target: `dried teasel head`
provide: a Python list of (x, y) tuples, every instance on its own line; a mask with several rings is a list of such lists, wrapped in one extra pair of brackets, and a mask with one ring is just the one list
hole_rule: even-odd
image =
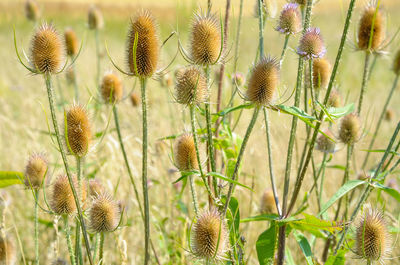
[[(159, 56), (159, 43), (156, 23), (153, 17), (149, 11), (142, 11), (131, 21), (127, 41), (127, 48), (126, 52), (127, 56), (127, 62), (131, 73), (140, 77), (145, 78), (151, 77), (156, 70)], [(136, 33), (137, 35), (136, 56), (134, 59), (134, 47)], [(136, 62), (136, 68), (134, 67)]]
[(66, 138), (68, 146), (73, 155), (78, 157), (82, 157), (86, 155), (88, 151), (92, 136), (90, 122), (87, 113), (86, 109), (82, 106), (75, 103), (68, 111), (66, 115), (66, 119), (67, 133)]
[(113, 104), (118, 102), (122, 99), (123, 93), (123, 88), (121, 79), (115, 74), (111, 72), (107, 72), (103, 77), (101, 85), (101, 92), (103, 99), (106, 104)]
[(275, 198), (272, 189), (268, 189), (270, 188), (266, 189), (262, 195), (260, 203), (260, 213), (263, 214), (267, 214), (276, 213), (276, 209)]
[(327, 104), (328, 107), (332, 107), (337, 108), (341, 106), (341, 103), (342, 101), (340, 93), (336, 89), (332, 89), (332, 90), (329, 96)]
[(203, 212), (197, 219), (192, 232), (191, 237), (191, 245), (194, 255), (200, 258), (208, 260), (212, 260), (214, 259), (218, 260), (223, 258), (223, 256), (227, 249), (228, 245), (228, 239), (227, 241), (228, 232), (224, 221), (219, 213), (216, 209), (213, 209)]
[(313, 88), (317, 89), (326, 88), (328, 85), (330, 77), (331, 71), (331, 65), (328, 60), (327, 60), (323, 58), (321, 58), (313, 60), (313, 74), (312, 72), (313, 80)]
[(339, 138), (343, 143), (348, 144), (352, 144), (359, 140), (359, 139), (361, 135), (361, 123), (359, 118), (357, 114), (352, 113), (343, 117), (340, 124), (339, 133)]
[(110, 195), (106, 193), (103, 193), (95, 198), (89, 211), (90, 228), (95, 232), (99, 233), (100, 232), (110, 232), (116, 229), (119, 222), (120, 214), (120, 209), (117, 202), (112, 199)]
[(140, 97), (138, 93), (134, 91), (133, 91), (130, 96), (130, 99), (133, 107), (138, 107), (140, 104)]
[[(72, 215), (76, 213), (76, 206), (72, 190), (69, 183), (68, 177), (65, 175), (59, 175), (54, 182), (52, 186), (52, 190), (49, 203), (51, 208), (56, 214), (61, 215)], [(72, 181), (75, 189), (78, 194), (78, 182), (76, 176), (72, 176)], [(82, 202), (86, 201), (86, 185), (82, 185)]]
[(57, 73), (60, 69), (61, 66), (64, 59), (64, 44), (60, 37), (58, 33), (52, 25), (46, 24), (42, 24), (37, 30), (33, 36), (31, 43), (30, 52), (31, 62), (33, 67), (42, 73), (51, 74)]
[(102, 14), (100, 10), (96, 6), (92, 6), (89, 8), (88, 15), (88, 25), (89, 29), (93, 30), (96, 29), (100, 29), (104, 26), (104, 22)]
[(367, 205), (364, 210), (358, 221), (356, 228), (355, 240), (356, 242), (356, 249), (355, 251), (358, 257), (358, 258), (367, 260), (372, 261), (377, 261), (382, 262), (384, 258), (388, 256), (391, 250), (390, 243), (391, 241), (386, 222), (385, 222), (383, 213), (375, 209), (372, 209), (371, 206)]
[(325, 44), (321, 35), (320, 30), (319, 28), (309, 28), (305, 33), (300, 40), (299, 47), (298, 45), (297, 52), (298, 54), (306, 59), (316, 58), (320, 58), (324, 56), (326, 52)]
[(387, 121), (391, 121), (393, 120), (395, 115), (393, 110), (391, 109), (387, 109), (385, 113), (385, 120)]
[(199, 69), (196, 67), (192, 66), (186, 68), (178, 75), (175, 88), (175, 93), (176, 99), (178, 103), (188, 105), (202, 103), (206, 101), (208, 97), (208, 89), (206, 79)]
[(384, 19), (381, 11), (376, 9), (376, 7), (372, 5), (368, 5), (363, 12), (361, 18), (359, 22), (358, 35), (357, 43), (358, 49), (362, 50), (377, 51), (381, 46), (384, 40), (385, 36)]
[(196, 14), (193, 20), (191, 28), (191, 58), (196, 64), (203, 65), (208, 65), (215, 64), (219, 58), (221, 50), (221, 30), (218, 22), (215, 16), (208, 14), (209, 15)]
[(325, 133), (319, 135), (316, 142), (316, 149), (324, 153), (334, 153), (335, 151), (336, 144), (334, 140), (334, 136), (330, 130), (328, 129), (327, 129), (323, 131)]
[(198, 168), (198, 164), (195, 147), (193, 136), (191, 134), (185, 133), (177, 138), (174, 149), (174, 155), (175, 161), (177, 168), (181, 171), (189, 171)]
[(31, 20), (32, 21), (37, 21), (40, 16), (40, 10), (38, 5), (36, 1), (34, 0), (27, 0), (25, 3), (25, 12), (27, 19)]
[(99, 196), (104, 193), (105, 193), (105, 188), (101, 182), (100, 180), (96, 179), (90, 179), (89, 182), (89, 194), (91, 197), (95, 197), (95, 198)]
[(8, 235), (3, 235), (5, 234), (1, 233), (0, 238), (0, 264), (8, 265), (12, 265), (16, 264), (16, 250), (15, 245), (13, 241)]
[(72, 28), (67, 28), (64, 33), (65, 44), (67, 53), (67, 55), (72, 57), (77, 55), (79, 49), (78, 40), (77, 36), (75, 32)]
[(251, 76), (249, 80), (247, 94), (248, 99), (252, 102), (259, 105), (270, 105), (274, 99), (274, 95), (278, 85), (279, 81), (279, 65), (277, 61), (273, 58), (268, 57), (260, 60), (254, 67), (252, 71)]
[(276, 29), (278, 31), (284, 34), (294, 34), (298, 33), (301, 29), (302, 25), (302, 21), (301, 14), (298, 7), (298, 4), (294, 3), (289, 3), (287, 4), (286, 4), (281, 12)]
[(396, 75), (400, 75), (400, 50), (398, 50), (395, 55), (393, 63), (393, 70)]
[(46, 173), (48, 169), (48, 162), (44, 154), (42, 153), (33, 153), (35, 154), (31, 155), (25, 167), (25, 176), (24, 183), (27, 188), (40, 189), (44, 180)]

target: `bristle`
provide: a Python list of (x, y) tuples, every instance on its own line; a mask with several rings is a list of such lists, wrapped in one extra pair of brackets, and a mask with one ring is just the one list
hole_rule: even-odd
[(276, 60), (272, 58), (264, 58), (254, 66), (248, 85), (247, 96), (249, 100), (256, 104), (263, 105), (268, 105), (272, 103), (274, 96), (276, 90), (279, 82), (279, 66)]
[(309, 28), (300, 40), (299, 47), (298, 45), (297, 52), (298, 54), (306, 59), (316, 58), (320, 58), (325, 55), (326, 51), (326, 49), (319, 29), (317, 28)]
[(181, 104), (186, 104), (186, 105), (202, 103), (206, 101), (208, 97), (208, 91), (206, 79), (198, 68), (194, 67), (185, 68), (177, 78), (175, 89), (175, 93), (177, 102)]
[[(317, 143), (316, 148), (322, 152), (327, 153), (331, 153), (335, 152), (335, 147), (336, 145), (334, 141), (334, 137), (330, 130), (328, 129), (327, 129), (323, 131), (324, 133), (325, 134), (320, 134), (317, 139)], [(329, 137), (329, 138), (327, 137), (328, 135)]]
[(4, 236), (1, 232), (0, 239), (0, 264), (5, 265), (12, 265), (16, 264), (16, 251), (14, 243), (10, 238), (8, 235)]
[(122, 83), (120, 79), (116, 74), (112, 73), (106, 73), (103, 78), (101, 86), (101, 92), (103, 99), (106, 104), (113, 104), (119, 102), (122, 98), (123, 92), (123, 88)]
[(44, 154), (38, 153), (34, 153), (36, 154), (31, 155), (25, 168), (25, 176), (24, 183), (27, 188), (40, 189), (42, 185), (44, 179), (48, 168), (48, 163), (46, 158), (45, 158)]
[(317, 89), (326, 88), (329, 82), (331, 71), (331, 66), (329, 62), (325, 59), (322, 58), (313, 60), (313, 88)]
[[(358, 36), (358, 48), (361, 50), (369, 50), (374, 51), (378, 50), (381, 46), (385, 36), (384, 21), (383, 16), (380, 10), (377, 11), (375, 7), (369, 5), (364, 11), (362, 15), (359, 23)], [(371, 30), (373, 26), (373, 33), (371, 39)]]
[(276, 213), (276, 207), (274, 195), (272, 189), (266, 189), (263, 194), (261, 198), (260, 207), (260, 213), (263, 214), (267, 214)]
[(70, 28), (67, 28), (64, 33), (65, 44), (66, 48), (67, 54), (68, 55), (72, 57), (76, 55), (77, 55), (79, 47), (78, 44), (78, 40), (76, 34), (74, 30)]
[(40, 11), (37, 2), (34, 0), (27, 0), (25, 4), (25, 11), (27, 19), (31, 20), (32, 21), (37, 21), (40, 15)]
[(66, 117), (67, 127), (67, 136), (68, 144), (73, 155), (80, 157), (82, 157), (86, 155), (88, 151), (92, 135), (91, 136), (91, 131), (89, 119), (86, 111), (83, 106), (75, 104), (70, 109), (67, 113)]
[(30, 51), (31, 55), (31, 60), (33, 67), (42, 73), (49, 73), (53, 74), (60, 70), (64, 55), (64, 46), (62, 41), (60, 37), (56, 31), (53, 26), (47, 24), (43, 24), (36, 32), (32, 38)]
[(114, 230), (117, 226), (119, 221), (120, 215), (120, 211), (118, 205), (118, 203), (113, 200), (108, 194), (104, 193), (95, 198), (89, 212), (90, 228), (95, 232), (110, 232)]
[(93, 30), (96, 29), (100, 29), (103, 27), (104, 23), (102, 14), (100, 10), (95, 6), (91, 6), (88, 13), (88, 25), (89, 29)]
[(359, 117), (355, 114), (349, 114), (345, 116), (342, 119), (339, 130), (339, 138), (343, 143), (348, 144), (352, 144), (359, 140), (361, 133), (361, 125)]
[(217, 210), (213, 209), (205, 212), (198, 217), (197, 221), (194, 225), (191, 237), (191, 243), (193, 252), (197, 257), (202, 258), (208, 260), (221, 259), (226, 251), (228, 242), (227, 243), (227, 238), (228, 234), (226, 226), (223, 220)]
[[(53, 184), (50, 202), (51, 209), (58, 215), (71, 215), (75, 213), (77, 208), (75, 202), (73, 195), (72, 190), (69, 183), (67, 175), (59, 175)], [(72, 178), (75, 188), (78, 194), (78, 182), (76, 176), (73, 176)], [(86, 198), (86, 194), (85, 189), (81, 189), (85, 192), (82, 192), (82, 199), (85, 200)], [(86, 187), (83, 184), (82, 187)]]
[[(129, 68), (130, 72), (141, 77), (151, 77), (156, 70), (159, 56), (159, 44), (156, 24), (151, 14), (147, 10), (139, 13), (133, 21), (131, 21), (130, 27), (128, 35), (127, 46), (127, 61)], [(136, 58), (133, 58), (133, 53), (135, 37), (136, 32), (138, 35), (136, 51)], [(135, 68), (135, 60), (136, 62), (136, 71)]]
[(398, 50), (395, 55), (393, 63), (393, 70), (396, 75), (400, 75), (400, 50)]
[(295, 34), (299, 32), (301, 30), (302, 22), (301, 14), (298, 8), (298, 4), (294, 3), (289, 3), (284, 6), (279, 18), (278, 23), (276, 30), (284, 34)]
[(339, 92), (337, 90), (333, 89), (330, 94), (329, 98), (328, 99), (327, 105), (328, 107), (332, 107), (337, 108), (341, 106), (341, 96)]
[(199, 14), (195, 16), (192, 24), (191, 35), (191, 55), (192, 59), (196, 64), (203, 65), (208, 65), (216, 63), (221, 49), (221, 36), (220, 27), (215, 17), (211, 15), (201, 15)]
[(197, 168), (198, 167), (198, 163), (195, 148), (194, 142), (193, 138), (191, 134), (182, 134), (176, 141), (174, 151), (175, 161), (177, 168), (181, 171), (189, 171)]

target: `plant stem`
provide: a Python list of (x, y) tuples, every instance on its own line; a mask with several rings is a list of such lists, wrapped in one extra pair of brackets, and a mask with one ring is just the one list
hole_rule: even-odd
[(105, 236), (104, 232), (101, 232), (100, 235), (100, 239), (99, 256), (99, 265), (101, 265), (105, 262), (103, 260), (104, 254), (104, 240)]
[[(349, 181), (349, 173), (351, 165), (351, 159), (354, 148), (354, 144), (351, 144), (347, 145), (347, 151), (346, 166), (344, 174), (343, 184)], [(347, 213), (349, 205), (349, 198), (347, 193), (345, 196), (345, 210), (344, 215), (345, 221), (347, 218)]]
[[(76, 231), (75, 250), (76, 264), (83, 264), (82, 250), (81, 247), (80, 231), (79, 222), (80, 221), (76, 220)], [(76, 156), (77, 168), (78, 191), (78, 196), (81, 204), (82, 202), (83, 204), (82, 191), (82, 181), (81, 177), (82, 173), (81, 164), (82, 161), (80, 157)]]
[[(371, 141), (369, 145), (368, 150), (370, 150), (372, 149), (376, 139), (376, 137), (380, 128), (382, 122), (384, 118), (390, 101), (393, 96), (394, 90), (396, 89), (400, 75), (396, 75), (391, 89), (385, 103), (377, 123), (376, 128), (372, 137)], [(371, 152), (367, 152), (366, 155), (366, 156), (362, 165), (362, 169), (364, 169), (368, 161), (368, 160), (370, 153)]]
[(100, 52), (99, 35), (99, 30), (97, 29), (94, 30), (95, 34), (95, 37), (96, 53), (97, 62), (96, 67), (96, 87), (98, 87), (100, 83)]
[(319, 197), (318, 199), (321, 204), (322, 204), (322, 199), (323, 189), (325, 177), (325, 172), (327, 156), (327, 153), (324, 153), (322, 162), (321, 167), (318, 173), (317, 179), (317, 181), (321, 174), (320, 188), (319, 191)]
[(316, 113), (315, 100), (314, 92), (313, 79), (313, 58), (309, 59), (309, 72), (310, 92), (312, 105), (313, 109), (312, 113)]
[(366, 51), (365, 54), (365, 59), (364, 66), (362, 83), (361, 88), (358, 105), (357, 112), (358, 115), (362, 114), (361, 113), (361, 111), (363, 100), (369, 77), (369, 62), (371, 53), (368, 51)]
[(194, 185), (193, 181), (193, 177), (191, 174), (189, 177), (189, 180), (191, 192), (193, 203), (195, 213), (196, 217), (197, 217), (199, 213), (198, 208), (199, 208), (198, 206), (197, 195)]
[(263, 57), (264, 53), (264, 36), (263, 38), (264, 27), (263, 22), (264, 24), (263, 15), (263, 2), (262, 0), (258, 0), (258, 5), (259, 25), (259, 49), (260, 59)]
[(35, 264), (38, 265), (39, 265), (39, 236), (38, 217), (38, 190), (34, 190), (35, 201), (34, 212), (34, 234), (35, 252)]
[(285, 38), (283, 47), (279, 63), (280, 67), (282, 66), (285, 56), (288, 44), (288, 43), (290, 36), (288, 33), (286, 36), (285, 34)]
[(95, 240), (94, 250), (93, 259), (96, 260), (97, 253), (99, 246), (100, 238), (100, 234), (98, 233), (94, 236), (96, 237)]
[(51, 83), (51, 77), (49, 74), (45, 74), (45, 78), (51, 114), (53, 125), (57, 140), (59, 149), (61, 154), (65, 169), (74, 199), (75, 203), (77, 207), (78, 215), (84, 238), (86, 250), (90, 264), (93, 265), (93, 262), (90, 250), (90, 246), (88, 237), (82, 213), (82, 210), (80, 206), (79, 198), (76, 191), (75, 187), (73, 183), (68, 163), (60, 133), (54, 107), (54, 92)]
[(63, 216), (64, 222), (64, 226), (66, 239), (69, 253), (71, 262), (72, 265), (76, 265), (76, 261), (72, 244), (71, 237), (71, 232), (70, 227), (68, 221), (68, 216), (66, 215)]

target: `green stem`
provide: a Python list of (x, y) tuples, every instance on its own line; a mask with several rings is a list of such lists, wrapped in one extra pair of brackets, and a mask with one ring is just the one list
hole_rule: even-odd
[(288, 35), (285, 35), (285, 38), (283, 48), (281, 53), (280, 62), (279, 60), (280, 67), (282, 66), (285, 56), (289, 40), (290, 36), (290, 34), (286, 34)]
[(358, 105), (357, 112), (358, 115), (362, 114), (361, 113), (361, 111), (363, 100), (369, 77), (369, 62), (371, 53), (368, 51), (366, 51), (365, 54), (365, 59), (364, 66), (362, 83), (361, 88)]
[(191, 192), (193, 203), (195, 213), (196, 217), (197, 217), (199, 213), (198, 208), (199, 208), (198, 206), (197, 195), (194, 185), (193, 181), (193, 177), (191, 174), (189, 177), (189, 180)]
[(320, 186), (319, 193), (319, 197), (318, 199), (321, 204), (322, 202), (322, 198), (324, 182), (325, 178), (325, 174), (326, 162), (328, 154), (326, 153), (324, 153), (322, 163), (318, 173), (317, 180), (321, 176)]
[(310, 92), (312, 104), (313, 109), (312, 113), (316, 113), (315, 100), (314, 92), (313, 81), (313, 74), (312, 76), (313, 68), (313, 58), (309, 59), (309, 76), (310, 88)]
[[(382, 122), (385, 116), (389, 103), (393, 96), (393, 94), (397, 86), (399, 78), (400, 75), (396, 75), (392, 87), (386, 100), (383, 108), (377, 123), (376, 128), (374, 132), (368, 148), (368, 150), (371, 150), (372, 149), (374, 144), (379, 130)], [(362, 169), (364, 169), (368, 161), (368, 157), (369, 159), (370, 152), (367, 152), (366, 156), (362, 165)]]
[(102, 265), (104, 262), (103, 257), (104, 259), (104, 240), (105, 236), (104, 232), (101, 232), (100, 235), (100, 239), (99, 256), (99, 265)]
[(94, 250), (93, 259), (96, 260), (97, 253), (99, 246), (100, 238), (100, 234), (98, 233), (94, 236), (96, 237), (95, 240)]
[[(349, 173), (351, 165), (351, 159), (354, 148), (354, 145), (352, 144), (347, 146), (347, 151), (346, 166), (344, 174), (344, 179), (343, 184), (349, 181)], [(349, 206), (349, 198), (347, 194), (345, 196), (345, 213), (344, 211), (345, 221), (347, 218), (347, 213)]]
[(38, 265), (39, 265), (39, 236), (38, 217), (38, 190), (35, 190), (34, 193), (35, 198), (34, 215), (34, 234), (35, 252), (35, 264)]
[[(76, 220), (76, 231), (75, 250), (76, 264), (83, 264), (82, 249), (80, 235), (80, 229), (79, 222), (80, 221)], [(77, 170), (78, 190), (78, 194), (80, 202), (83, 203), (82, 192), (82, 169), (81, 165), (82, 160), (81, 158), (77, 156), (76, 158), (77, 166)]]
[(66, 237), (67, 245), (70, 257), (70, 260), (72, 265), (76, 265), (75, 255), (74, 252), (71, 239), (71, 232), (70, 227), (68, 221), (68, 216), (66, 215), (63, 216), (64, 222), (65, 235)]
[(264, 27), (263, 22), (264, 24), (263, 13), (263, 2), (262, 0), (258, 0), (258, 6), (259, 10), (258, 11), (259, 19), (258, 24), (259, 22), (259, 50), (260, 58), (262, 58), (264, 54), (264, 36), (263, 38)]
[(53, 125), (60, 152), (68, 179), (72, 192), (75, 203), (77, 207), (78, 215), (84, 238), (86, 250), (90, 264), (93, 265), (93, 262), (90, 250), (90, 246), (86, 228), (83, 217), (82, 210), (80, 206), (79, 198), (72, 180), (67, 158), (64, 149), (64, 145), (60, 135), (59, 128), (55, 112), (54, 103), (54, 92), (51, 83), (51, 78), (49, 74), (45, 74), (45, 78), (51, 114)]

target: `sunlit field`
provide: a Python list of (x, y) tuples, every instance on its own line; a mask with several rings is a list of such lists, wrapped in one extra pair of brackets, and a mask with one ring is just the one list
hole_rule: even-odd
[[(399, 133), (400, 101), (398, 79), (400, 75), (400, 2), (396, 0), (305, 0), (303, 4), (288, 4), (289, 0), (268, 0), (258, 9), (258, 0), (211, 0), (212, 6), (208, 15), (208, 0), (131, 0), (39, 0), (28, 3), (38, 7), (27, 14), (27, 1), (1, 0), (0, 5), (0, 208), (0, 264), (146, 264), (400, 264), (398, 236), (400, 223)], [(66, 53), (64, 33), (71, 29), (77, 37), (70, 55)], [(283, 25), (297, 30), (291, 34), (283, 33)], [(229, 16), (226, 23), (226, 2), (230, 3)], [(331, 100), (336, 94), (338, 102), (334, 105)], [(322, 61), (329, 65), (317, 65)]]

